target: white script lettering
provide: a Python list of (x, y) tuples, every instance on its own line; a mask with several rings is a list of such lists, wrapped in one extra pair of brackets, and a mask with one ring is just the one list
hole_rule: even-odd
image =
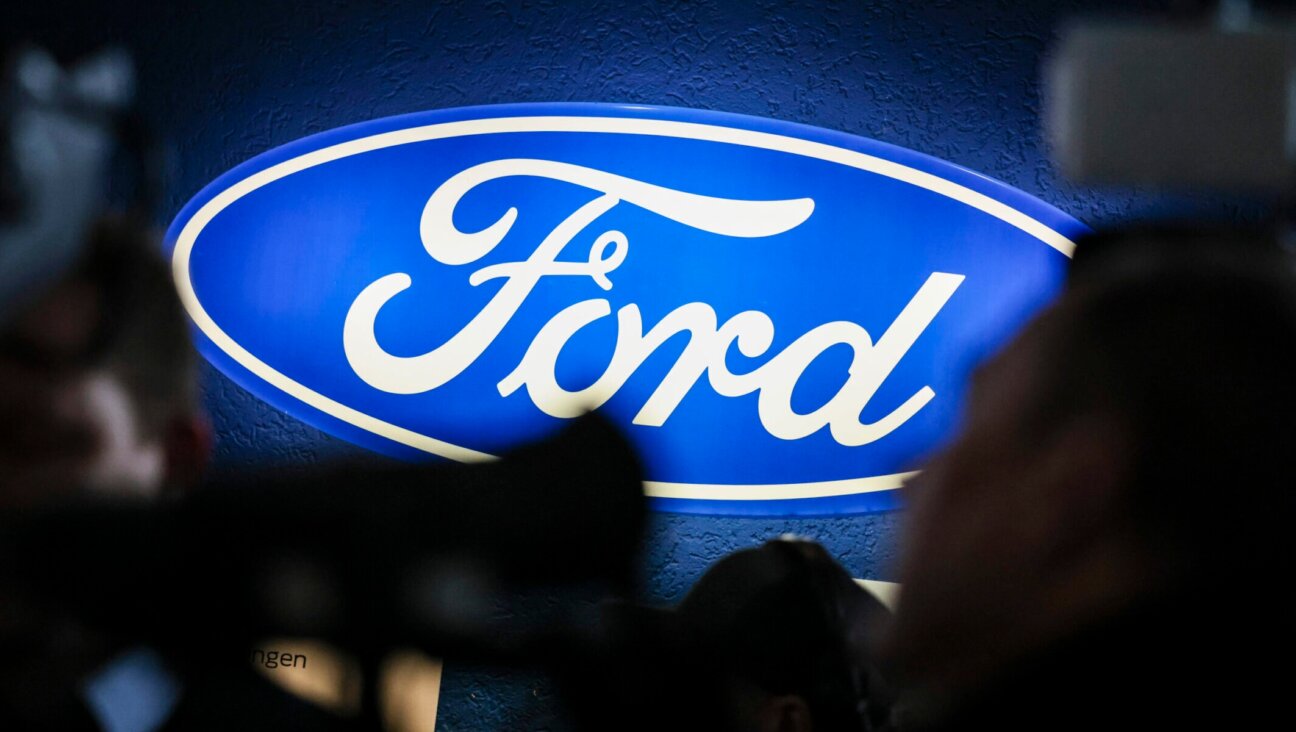
[[(764, 428), (775, 437), (795, 441), (828, 426), (835, 441), (850, 447), (877, 441), (906, 422), (935, 396), (931, 387), (924, 386), (879, 421), (860, 423), (862, 410), (964, 280), (961, 274), (932, 273), (876, 343), (862, 326), (848, 321), (828, 322), (809, 331), (761, 365), (739, 375), (729, 371), (725, 357), (732, 347), (748, 359), (763, 356), (774, 341), (774, 324), (765, 313), (745, 310), (721, 324), (713, 307), (699, 301), (682, 304), (645, 332), (639, 307), (632, 303), (617, 310), (617, 339), (607, 370), (589, 387), (573, 392), (558, 386), (554, 370), (561, 348), (578, 330), (613, 312), (607, 299), (584, 300), (562, 310), (541, 328), (516, 368), (497, 384), (500, 394), (507, 397), (522, 387), (539, 410), (556, 417), (570, 418), (608, 401), (654, 351), (673, 336), (687, 331), (689, 340), (679, 358), (636, 415), (633, 423), (661, 427), (703, 374), (717, 394), (733, 397), (757, 393), (757, 413)], [(481, 232), (463, 233), (454, 226), (451, 217), (460, 199), (477, 185), (498, 178), (529, 176), (567, 182), (602, 193), (557, 224), (526, 260), (483, 266), (468, 277), (472, 287), (498, 278), (504, 282), (489, 302), (458, 332), (437, 348), (416, 356), (393, 356), (378, 344), (374, 330), (376, 318), (387, 302), (413, 284), (408, 274), (396, 273), (380, 278), (361, 291), (348, 312), (342, 337), (350, 367), (368, 384), (388, 393), (413, 394), (434, 390), (458, 376), (492, 344), (544, 276), (587, 276), (605, 292), (614, 287), (609, 277), (626, 259), (630, 242), (624, 233), (612, 229), (596, 237), (585, 262), (556, 260), (575, 237), (623, 200), (691, 228), (726, 236), (751, 238), (777, 235), (801, 225), (815, 209), (811, 198), (761, 201), (728, 199), (687, 193), (572, 164), (532, 159), (507, 159), (480, 164), (455, 174), (434, 192), (424, 208), (420, 224), (422, 243), (432, 259), (452, 267), (477, 262), (504, 240), (518, 216), (514, 207)], [(805, 415), (792, 410), (792, 391), (805, 369), (827, 348), (847, 344), (854, 354), (844, 385), (827, 403)]]

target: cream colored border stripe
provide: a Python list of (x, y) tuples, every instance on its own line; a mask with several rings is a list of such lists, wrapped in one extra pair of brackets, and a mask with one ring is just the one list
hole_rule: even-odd
[(713, 500), (777, 500), (797, 498), (817, 498), (858, 494), (896, 489), (918, 472), (906, 472), (897, 474), (865, 478), (794, 484), (754, 484), (748, 485), (671, 483), (650, 481), (645, 483), (645, 493), (651, 497), (693, 499), (702, 494)]
[[(647, 135), (717, 142), (784, 152), (840, 164), (915, 185), (976, 208), (1027, 233), (1069, 257), (1075, 245), (1063, 235), (1010, 206), (951, 181), (880, 158), (826, 144), (762, 132), (675, 121), (598, 117), (541, 116), (467, 120), (403, 129), (340, 143), (293, 158), (251, 175), (217, 194), (193, 215), (178, 235), (173, 255), (173, 273), (183, 304), (197, 326), (215, 345), (251, 373), (294, 398), (340, 420), (403, 445), (459, 461), (487, 460), (493, 456), (433, 438), (367, 415), (304, 386), (272, 368), (239, 345), (215, 323), (198, 300), (190, 276), (190, 255), (202, 231), (220, 212), (244, 196), (268, 184), (307, 169), (342, 158), (399, 145), (473, 135), (531, 132), (572, 132)], [(898, 487), (909, 473), (849, 480), (777, 485), (718, 485), (652, 482), (645, 485), (650, 496), (702, 500), (767, 500), (828, 497), (886, 490)]]
[(901, 586), (896, 583), (874, 580), (854, 579), (855, 582), (873, 595), (885, 606), (894, 612), (899, 598)]

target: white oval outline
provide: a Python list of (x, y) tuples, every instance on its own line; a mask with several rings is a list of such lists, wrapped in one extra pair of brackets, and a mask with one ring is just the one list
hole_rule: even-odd
[[(240, 198), (272, 182), (328, 162), (397, 145), (464, 136), (524, 132), (567, 132), (628, 134), (701, 140), (789, 153), (835, 163), (897, 180), (943, 195), (1006, 222), (1071, 258), (1075, 245), (1070, 239), (1006, 204), (954, 182), (888, 160), (827, 144), (770, 133), (700, 123), (634, 118), (565, 116), (521, 116), (455, 121), (396, 130), (335, 144), (273, 165), (230, 186), (209, 200), (187, 221), (177, 237), (172, 259), (173, 274), (182, 302), (196, 325), (211, 342), (251, 373), (290, 396), (341, 421), (406, 446), (461, 462), (488, 460), (495, 456), (439, 440), (372, 417), (331, 399), (283, 375), (247, 351), (224, 332), (205, 311), (194, 292), (189, 272), (189, 257), (200, 233), (215, 216)], [(703, 484), (645, 481), (645, 493), (652, 497), (698, 500), (759, 501), (832, 497), (898, 489), (914, 472), (851, 479), (787, 484)]]

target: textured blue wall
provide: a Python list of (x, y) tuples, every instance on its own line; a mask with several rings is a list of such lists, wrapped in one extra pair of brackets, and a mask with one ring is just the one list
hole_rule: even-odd
[[(771, 117), (853, 132), (928, 153), (1006, 181), (1094, 225), (1167, 204), (1126, 193), (1084, 191), (1061, 182), (1048, 164), (1039, 129), (1039, 66), (1061, 18), (1093, 2), (915, 2), (774, 2), (769, 0), (648, 3), (558, 1), (433, 3), (326, 2), (280, 3), (223, 1), (199, 3), (118, 3), (79, 14), (47, 3), (25, 11), (34, 36), (58, 47), (101, 38), (117, 38), (134, 49), (143, 66), (144, 109), (175, 144), (178, 164), (165, 214), (170, 216), (207, 181), (255, 154), (304, 135), (362, 120), (425, 109), (522, 101), (634, 102), (713, 109)], [(644, 569), (652, 594), (663, 600), (677, 600), (708, 564), (729, 551), (790, 531), (824, 542), (857, 577), (890, 579), (900, 516), (892, 514), (832, 519), (766, 520), (659, 515), (654, 520)], [(213, 370), (206, 374), (206, 397), (219, 435), (218, 460), (308, 462), (357, 450), (264, 405)], [(543, 682), (451, 667), (445, 674), (441, 730), (548, 728), (554, 726)]]

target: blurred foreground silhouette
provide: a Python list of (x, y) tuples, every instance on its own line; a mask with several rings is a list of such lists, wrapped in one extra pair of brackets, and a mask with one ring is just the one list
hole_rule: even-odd
[(1296, 458), (1296, 277), (1275, 236), (1182, 227), (1108, 233), (1079, 243), (1072, 281), (1065, 294), (1004, 351), (979, 369), (962, 433), (913, 484), (899, 606), (885, 645), (889, 667), (903, 692), (896, 719), (900, 729), (1169, 729), (1248, 728), (1278, 712), (1287, 678), (1267, 662), (1291, 652), (1292, 487)]

